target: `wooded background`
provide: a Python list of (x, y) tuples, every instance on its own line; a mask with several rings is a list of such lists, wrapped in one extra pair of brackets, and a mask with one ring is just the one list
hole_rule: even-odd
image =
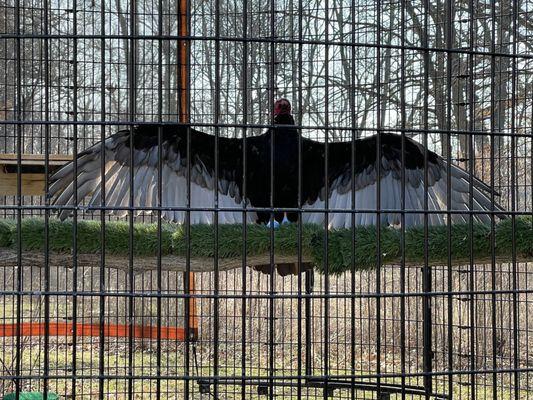
[[(423, 144), (427, 131), (428, 147), (446, 156), (449, 148), (453, 160), (495, 186), (509, 198), (508, 186), (519, 189), (517, 208), (531, 207), (533, 89), (533, 23), (530, 17), (533, 1), (405, 1), (329, 0), (327, 10), (323, 1), (276, 0), (196, 0), (190, 2), (190, 120), (197, 124), (230, 124), (219, 129), (220, 135), (241, 136), (244, 128), (235, 125), (248, 124), (246, 135), (258, 134), (264, 129), (253, 124), (270, 124), (272, 101), (280, 96), (290, 99), (304, 135), (323, 140), (326, 130), (331, 141), (376, 133), (377, 129), (405, 130)], [(128, 121), (177, 121), (179, 104), (179, 0), (143, 1), (48, 1), (22, 0), (19, 16), (15, 11), (15, 0), (0, 0), (0, 60), (3, 70), (0, 81), (0, 152), (16, 153), (15, 128), (14, 121), (58, 121), (49, 127), (50, 153), (72, 153), (74, 134), (78, 137), (78, 151), (100, 139), (99, 122), (117, 123)], [(22, 153), (44, 153), (43, 125), (24, 124)], [(20, 103), (17, 107), (17, 69), (20, 65)], [(105, 135), (117, 131), (117, 125), (105, 126)], [(512, 186), (510, 171), (514, 168), (516, 176)], [(199, 128), (213, 132), (209, 125)], [(509, 135), (521, 135), (512, 140)]]

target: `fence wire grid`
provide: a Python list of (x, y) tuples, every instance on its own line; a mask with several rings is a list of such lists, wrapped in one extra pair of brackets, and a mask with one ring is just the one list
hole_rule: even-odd
[[(162, 126), (177, 123), (218, 137), (254, 137), (273, 127), (272, 107), (278, 98), (289, 98), (300, 135), (328, 144), (392, 132), (413, 139), (490, 186), (512, 226), (533, 216), (533, 0), (306, 0), (0, 0), (0, 184), (0, 212), (4, 221), (15, 221), (13, 251), (0, 253), (1, 325), (0, 394), (14, 393), (17, 400), (32, 391), (67, 399), (327, 399), (533, 399), (533, 270), (531, 261), (519, 260), (514, 249), (523, 238), (512, 234), (510, 258), (500, 258), (491, 250), (482, 264), (475, 261), (473, 212), (467, 212), (470, 262), (453, 262), (450, 223), (443, 228), (448, 235), (448, 260), (437, 265), (428, 261), (434, 249), (427, 236), (422, 238), (424, 258), (419, 262), (384, 263), (379, 229), (374, 267), (328, 275), (312, 270), (293, 275), (265, 274), (249, 267), (245, 257), (235, 269), (224, 269), (216, 251), (226, 238), (215, 233), (210, 270), (192, 273), (191, 225), (184, 223), (185, 271), (164, 267), (165, 228), (161, 204), (135, 217), (135, 207), (126, 207), (128, 250), (120, 262), (100, 244), (110, 239), (104, 227), (119, 218), (83, 206), (74, 208), (64, 257), (58, 261), (52, 247), (57, 208), (46, 194), (25, 194), (26, 179), (42, 174), (46, 191), (59, 158), (77, 158), (83, 151), (120, 130), (152, 123)], [(44, 221), (40, 237), (45, 246), (28, 259), (23, 242), (23, 226), (30, 221)], [(137, 223), (154, 224), (155, 255), (139, 257), (134, 229)], [(78, 235), (78, 224), (87, 219), (100, 223), (96, 235), (88, 239)], [(99, 241), (91, 255), (77, 253), (81, 240)], [(498, 220), (493, 208), (488, 238), (493, 241)], [(275, 231), (270, 228), (271, 238), (266, 254), (274, 261)], [(25, 334), (23, 325), (40, 323), (40, 334)], [(154, 328), (152, 337), (132, 334), (139, 326)], [(104, 326), (124, 326), (125, 334), (110, 335)], [(302, 263), (301, 235), (294, 256)], [(244, 233), (241, 244), (244, 251), (253, 244)], [(64, 323), (71, 332), (51, 333)], [(401, 244), (405, 246), (406, 229), (401, 228)], [(193, 209), (190, 203), (182, 209), (189, 216)], [(216, 215), (221, 211), (213, 205), (207, 212)], [(180, 331), (182, 336), (162, 337)], [(328, 271), (326, 254), (322, 270)]]

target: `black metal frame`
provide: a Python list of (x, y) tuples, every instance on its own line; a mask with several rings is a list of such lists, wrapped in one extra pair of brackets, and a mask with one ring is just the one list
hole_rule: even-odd
[[(418, 272), (402, 262), (398, 272), (389, 271), (392, 278), (399, 281), (399, 293), (393, 291), (382, 275), (386, 269), (381, 258), (381, 232), (378, 218), (376, 268), (373, 273), (354, 270), (342, 277), (328, 276), (328, 200), (321, 211), (325, 213), (324, 277), (315, 285), (315, 276), (309, 270), (288, 282), (272, 273), (268, 277), (259, 277), (248, 269), (245, 255), (240, 269), (232, 274), (219, 270), (218, 247), (222, 239), (215, 228), (215, 255), (212, 273), (201, 278), (200, 292), (190, 295), (190, 211), (213, 212), (216, 226), (219, 214), (218, 193), (216, 194), (214, 208), (196, 208), (190, 204), (190, 181), (186, 206), (174, 209), (186, 211), (187, 269), (180, 279), (184, 293), (173, 292), (164, 285), (168, 277), (161, 268), (161, 206), (144, 208), (155, 212), (159, 239), (155, 284), (140, 291), (134, 266), (137, 261), (131, 251), (128, 260), (126, 287), (112, 291), (106, 286), (112, 273), (106, 268), (106, 253), (102, 249), (99, 265), (89, 272), (98, 278), (98, 287), (90, 290), (83, 283), (84, 270), (78, 264), (76, 251), (73, 253), (72, 277), (67, 279), (73, 286), (63, 288), (54, 279), (49, 260), (49, 221), (58, 207), (50, 204), (50, 199), (22, 197), (23, 154), (27, 149), (44, 154), (44, 173), (49, 176), (49, 154), (68, 150), (76, 157), (87, 145), (104, 140), (118, 126), (132, 127), (156, 121), (160, 126), (177, 123), (207, 129), (218, 139), (232, 129), (246, 138), (274, 125), (273, 117), (263, 110), (271, 110), (278, 93), (277, 69), (289, 62), (296, 80), (292, 83), (293, 102), (301, 108), (296, 125), (309, 136), (309, 133), (325, 136), (326, 149), (336, 131), (352, 138), (352, 169), (355, 162), (355, 147), (358, 136), (377, 133), (377, 154), (380, 159), (380, 133), (392, 130), (403, 137), (421, 136), (421, 144), (431, 147), (430, 136), (440, 135), (444, 150), (441, 155), (449, 162), (462, 162), (472, 178), (480, 172), (492, 188), (505, 189), (502, 199), (514, 228), (517, 217), (533, 215), (533, 126), (516, 124), (519, 103), (525, 110), (533, 109), (533, 97), (518, 92), (520, 73), (533, 78), (533, 69), (519, 66), (533, 63), (533, 55), (524, 53), (520, 46), (533, 47), (533, 38), (519, 24), (533, 13), (533, 4), (516, 0), (489, 4), (482, 15), (492, 20), (490, 46), (480, 40), (475, 24), (481, 2), (468, 0), (467, 4), (424, 0), (419, 4), (406, 0), (361, 3), (349, 0), (351, 31), (340, 39), (331, 21), (336, 2), (327, 0), (320, 10), (307, 10), (303, 0), (268, 1), (268, 10), (252, 11), (253, 0), (235, 1), (241, 6), (240, 28), (234, 34), (223, 32), (222, 19), (232, 15), (220, 15), (222, 0), (206, 2), (213, 13), (200, 16), (215, 26), (195, 33), (190, 20), (195, 11), (187, 1), (173, 15), (166, 0), (151, 1), (153, 16), (157, 16), (151, 34), (139, 30), (139, 19), (147, 16), (137, 10), (151, 7), (140, 0), (121, 1), (128, 32), (108, 33), (110, 21), (118, 19), (118, 12), (103, 0), (92, 11), (78, 1), (62, 8), (68, 17), (65, 32), (51, 31), (51, 0), (44, 0), (39, 27), (27, 32), (24, 11), (36, 12), (22, 0), (0, 2), (0, 12), (7, 16), (12, 9), (15, 22), (11, 30), (6, 21), (0, 40), (6, 43), (0, 62), (16, 65), (1, 84), (0, 109), (6, 116), (0, 122), (4, 151), (17, 153), (17, 197), (4, 196), (0, 211), (5, 217), (17, 219), (18, 263), (11, 289), (3, 271), (3, 320), (12, 319), (19, 325), (28, 317), (24, 308), (34, 296), (43, 296), (43, 307), (39, 315), (44, 320), (45, 332), (35, 351), (44, 354), (41, 368), (33, 364), (26, 371), (23, 357), (25, 343), (20, 331), (11, 343), (3, 337), (2, 363), (6, 357), (14, 359), (14, 370), (0, 373), (0, 380), (13, 380), (18, 400), (25, 381), (46, 394), (51, 390), (51, 382), (69, 381), (72, 399), (95, 395), (102, 399), (112, 392), (108, 384), (125, 379), (124, 393), (114, 393), (132, 399), (137, 392), (136, 381), (155, 381), (155, 388), (143, 394), (161, 399), (173, 395), (189, 398), (200, 393), (216, 398), (246, 398), (254, 393), (272, 398), (281, 391), (299, 397), (326, 398), (340, 393), (356, 400), (361, 392), (371, 392), (381, 400), (392, 398), (431, 399), (496, 398), (504, 391), (516, 399), (533, 390), (528, 378), (533, 372), (518, 353), (524, 342), (529, 345), (528, 310), (533, 289), (528, 282), (527, 267), (520, 267), (516, 258), (516, 237), (512, 236), (513, 256), (507, 273), (492, 250), (491, 264), (480, 273), (474, 261), (474, 245), (470, 239), (471, 261), (464, 267), (454, 267), (451, 246), (448, 246), (448, 264), (441, 268), (430, 267), (428, 238), (428, 199), (425, 195), (424, 264)], [(176, 95), (175, 88), (164, 88), (165, 45), (176, 41), (187, 45), (189, 71), (206, 67), (192, 60), (192, 44), (206, 43), (215, 53), (206, 62), (214, 67), (210, 115), (198, 112), (198, 119), (177, 121), (171, 116), (180, 112), (166, 109), (166, 98)], [(371, 104), (374, 122), (368, 126), (354, 126), (358, 113), (355, 95), (349, 96), (346, 112), (350, 114), (352, 125), (336, 121), (333, 109), (339, 104), (330, 93), (336, 86), (329, 68), (334, 69), (336, 61), (329, 62), (337, 46), (348, 49), (350, 89), (356, 93), (358, 50), (367, 49), (367, 57), (376, 63), (375, 104)], [(49, 325), (60, 313), (75, 322), (86, 317), (82, 312), (87, 303), (97, 309), (100, 328), (98, 342), (86, 341), (75, 330), (71, 339), (61, 338), (71, 350), (69, 371), (53, 370), (51, 356), (58, 360), (58, 342), (50, 340)], [(136, 348), (140, 344), (133, 337), (137, 300), (155, 300), (158, 339), (147, 347), (155, 347), (155, 363), (138, 365)], [(222, 52), (228, 47), (242, 50), (242, 112), (230, 119), (220, 94), (227, 78), (222, 72)], [(23, 263), (21, 222), (27, 215), (42, 215), (45, 219), (44, 271)], [(185, 336), (191, 338), (190, 299), (200, 301), (205, 334), (197, 340), (185, 340), (183, 348), (172, 348), (160, 338), (165, 317), (184, 318)], [(436, 53), (443, 58), (447, 91), (444, 95), (446, 127), (437, 126), (429, 119), (436, 101), (431, 95), (430, 68)], [(486, 102), (477, 98), (475, 78), (488, 80), (493, 87), (504, 74), (510, 74), (506, 99), (496, 98), (495, 89), (490, 91), (490, 130), (486, 130), (482, 119), (480, 128), (475, 105)], [(418, 111), (421, 123), (408, 125), (407, 64), (420, 56), (422, 105)], [(26, 84), (24, 73), (30, 47), (34, 62), (43, 64), (36, 80), (43, 90), (41, 109), (26, 110), (23, 89)], [(122, 316), (128, 321), (131, 334), (127, 340), (114, 342), (105, 336), (104, 325), (109, 321), (109, 309), (123, 301), (127, 310)], [(322, 46), (324, 84), (306, 88), (304, 64), (309, 46)], [(399, 106), (387, 108), (386, 87), (391, 83), (381, 76), (384, 61), (399, 53)], [(109, 110), (110, 67), (126, 68), (127, 83), (119, 82), (115, 90), (124, 91), (128, 101), (127, 110)], [(56, 63), (67, 71), (72, 108), (60, 109), (64, 104), (53, 98), (54, 84), (50, 69)], [(77, 221), (84, 218), (99, 218), (103, 228), (109, 219), (102, 211), (114, 209), (105, 205), (105, 191), (102, 190), (102, 206), (90, 210), (73, 206), (73, 248), (77, 248)], [(268, 78), (255, 87), (248, 70), (256, 60), (250, 58), (254, 46), (263, 46)], [(368, 41), (359, 40), (355, 28), (359, 22), (356, 12), (362, 6), (375, 13), (375, 32), (369, 27)], [(388, 34), (383, 22), (385, 5), (399, 7), (396, 40), (384, 43), (382, 37)], [(303, 113), (304, 91), (322, 90), (324, 107)], [(167, 30), (166, 14), (178, 18), (183, 11), (188, 17), (187, 34)], [(277, 16), (290, 3), (288, 14), (296, 28), (284, 37), (276, 26)], [(421, 10), (420, 45), (408, 38), (408, 19)], [(316, 37), (304, 36), (305, 11), (324, 22)], [(112, 371), (109, 346), (121, 347), (127, 356), (122, 371)], [(497, 39), (508, 6), (511, 26), (508, 33), (511, 49), (503, 50)], [(438, 47), (430, 17), (443, 12), (444, 46)], [(148, 88), (138, 85), (139, 67), (148, 64), (157, 78)], [(80, 98), (91, 91), (93, 97), (93, 117), (80, 116)], [(253, 17), (268, 14), (268, 33), (253, 35)], [(100, 74), (89, 89), (90, 84), (78, 85), (82, 69), (92, 67)], [(150, 90), (156, 107), (143, 115), (145, 104), (139, 109), (139, 92)], [(178, 104), (194, 117), (194, 83), (189, 72), (187, 104)], [(275, 362), (280, 346), (288, 346), (294, 361), (278, 368)], [(452, 121), (454, 106), (468, 109), (468, 124), (461, 127)], [(65, 59), (54, 59), (52, 47), (65, 40), (72, 50)], [(146, 62), (135, 49), (153, 42), (158, 54)], [(375, 367), (369, 361), (365, 372), (358, 362), (364, 349), (375, 349)], [(99, 364), (85, 373), (82, 345), (91, 346), (90, 354)], [(491, 355), (479, 350), (478, 335), (490, 330)], [(356, 331), (356, 322), (375, 326), (375, 342)], [(130, 249), (134, 247), (133, 191), (128, 205)], [(319, 335), (334, 332), (342, 319), (346, 336), (344, 342)], [(83, 15), (93, 13), (98, 22), (81, 32), (78, 29)], [(289, 46), (296, 60), (281, 60), (276, 57), (278, 46)], [(109, 43), (124, 42), (126, 59), (106, 50)], [(267, 93), (260, 116), (251, 101), (261, 90)], [(495, 119), (502, 101), (510, 101), (505, 124)], [(286, 329), (285, 322), (295, 329), (286, 342), (278, 342), (278, 329)], [(468, 45), (455, 43), (457, 31), (467, 24)], [(384, 366), (391, 348), (400, 367), (390, 371)], [(80, 48), (93, 41), (92, 55), (97, 59), (88, 61), (82, 57)], [(466, 142), (464, 154), (454, 154), (452, 144), (457, 136)], [(356, 212), (380, 213), (380, 185), (375, 210), (350, 210), (354, 229)], [(270, 207), (247, 207), (242, 211), (245, 220), (248, 212), (276, 210), (271, 196)], [(166, 351), (173, 351), (180, 360), (170, 367), (162, 361)], [(411, 322), (421, 326), (415, 345), (406, 325)], [(402, 253), (405, 255), (405, 199), (402, 198)], [(452, 87), (458, 80), (463, 85), (465, 98), (455, 98)], [(364, 303), (376, 312), (364, 319), (356, 308)], [(183, 311), (169, 312), (168, 300), (183, 301)], [(502, 178), (499, 168), (503, 158), (509, 164), (510, 179)], [(511, 314), (510, 328), (497, 321), (508, 307)], [(411, 369), (408, 351), (413, 351), (423, 367)], [(38, 287), (26, 287), (28, 273), (39, 276)], [(274, 230), (270, 231), (270, 261), (274, 272)], [(495, 245), (495, 208), (491, 210), (491, 244)], [(344, 350), (345, 359), (332, 366), (332, 354)], [(464, 348), (462, 332), (466, 332), (468, 352), (466, 357), (453, 349)], [(71, 314), (57, 306), (64, 299), (71, 299)], [(231, 336), (226, 325), (240, 322), (240, 331)], [(310, 118), (311, 111), (324, 114), (323, 125)], [(86, 392), (82, 383), (97, 381), (98, 389)], [(497, 146), (507, 140), (509, 153), (502, 157)], [(490, 287), (479, 284), (480, 274), (490, 275)], [(469, 216), (470, 238), (474, 228), (473, 211), (462, 211)], [(268, 311), (267, 317), (253, 315), (253, 306)], [(363, 278), (376, 285), (372, 289), (359, 287)], [(399, 316), (391, 316), (384, 310), (390, 302)], [(399, 115), (394, 126), (386, 122), (392, 112)], [(344, 313), (330, 305), (345, 300)], [(476, 65), (490, 58), (489, 72)], [(164, 387), (169, 380), (181, 382), (172, 390)], [(502, 353), (513, 359), (508, 362), (494, 350), (503, 346)], [(518, 164), (531, 168), (518, 177)], [(400, 324), (399, 339), (389, 330)], [(490, 315), (490, 327), (477, 320)], [(233, 283), (234, 290), (225, 289), (220, 282)], [(319, 366), (311, 360), (317, 354), (323, 358)], [(451, 224), (446, 225), (449, 243), (452, 239)], [(503, 60), (509, 60), (506, 71), (499, 70)], [(6, 303), (15, 309), (15, 315), (8, 315)], [(302, 225), (298, 225), (298, 241), (302, 242)], [(526, 320), (520, 320), (521, 307), (525, 308)], [(301, 245), (298, 252), (298, 265), (303, 259)], [(105, 228), (99, 236), (102, 243), (106, 241)], [(435, 339), (448, 349), (436, 349)], [(162, 179), (161, 156), (159, 161), (159, 183)], [(218, 157), (215, 158), (215, 177), (218, 177)], [(478, 366), (478, 357), (491, 365)], [(467, 392), (458, 391), (455, 385), (466, 386)], [(243, 239), (243, 254), (247, 253), (248, 243)], [(327, 176), (328, 156), (326, 152), (324, 172)], [(344, 293), (331, 288), (343, 284)], [(506, 383), (504, 375), (512, 375), (512, 383)], [(506, 289), (499, 280), (510, 279)], [(286, 209), (302, 215), (303, 209)], [(421, 318), (413, 308), (419, 303)], [(233, 316), (226, 309), (232, 301)], [(248, 162), (243, 150), (244, 171)], [(286, 301), (292, 314), (283, 310)], [(5, 50), (12, 43), (13, 55)], [(8, 98), (13, 98), (13, 108), (8, 106)], [(499, 343), (509, 336), (509, 345)], [(525, 150), (517, 154), (521, 141)], [(157, 185), (160, 199), (163, 185)], [(461, 312), (469, 315), (465, 324)], [(266, 322), (266, 328), (254, 326)]]

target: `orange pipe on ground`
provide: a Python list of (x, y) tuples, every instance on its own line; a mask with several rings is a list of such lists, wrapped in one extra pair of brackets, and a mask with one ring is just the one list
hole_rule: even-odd
[[(19, 332), (20, 336), (45, 336), (45, 322), (24, 322), (19, 325)], [(50, 322), (48, 326), (48, 336), (73, 336), (74, 328), (74, 324), (67, 322)], [(105, 324), (104, 327), (104, 336), (109, 337), (130, 337), (130, 325)], [(184, 328), (176, 327), (161, 327), (161, 340), (174, 340), (185, 341), (185, 336)], [(158, 326), (137, 326), (133, 326), (133, 338), (157, 339)], [(100, 336), (100, 324), (92, 324), (76, 323), (76, 336)], [(11, 337), (17, 335), (17, 323), (11, 324), (0, 324), (0, 337)], [(197, 334), (197, 327), (190, 327), (194, 338)]]

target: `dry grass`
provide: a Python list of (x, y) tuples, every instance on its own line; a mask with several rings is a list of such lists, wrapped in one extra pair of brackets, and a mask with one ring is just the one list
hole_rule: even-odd
[[(402, 371), (410, 375), (404, 383), (421, 386), (423, 367), (423, 315), (422, 272), (420, 268), (406, 267), (404, 279), (398, 266), (382, 267), (380, 274), (369, 271), (329, 278), (329, 293), (334, 297), (324, 300), (325, 277), (316, 275), (310, 311), (306, 314), (305, 300), (298, 300), (297, 293), (305, 291), (305, 277), (274, 277), (274, 298), (268, 298), (271, 288), (270, 277), (248, 270), (244, 278), (241, 270), (221, 272), (217, 291), (222, 297), (214, 300), (214, 273), (196, 274), (197, 308), (200, 325), (200, 338), (188, 347), (190, 368), (186, 368), (186, 346), (180, 342), (162, 342), (160, 374), (174, 378), (161, 380), (162, 398), (184, 398), (186, 382), (182, 376), (205, 377), (215, 374), (215, 351), (218, 358), (218, 376), (242, 376), (242, 359), (247, 376), (269, 377), (271, 358), (274, 365), (274, 377), (299, 375), (298, 360), (305, 364), (305, 317), (310, 318), (313, 375), (324, 375), (326, 363), (329, 374), (346, 376), (351, 373), (372, 380), (378, 372), (393, 375), (381, 381), (400, 384)], [(533, 311), (530, 292), (519, 292), (513, 300), (512, 265), (497, 264), (494, 271), (488, 265), (454, 268), (450, 274), (446, 267), (432, 269), (432, 324), (433, 372), (444, 373), (451, 367), (454, 372), (452, 386), (455, 399), (490, 398), (506, 399), (514, 397), (513, 374), (499, 372), (493, 382), (493, 360), (498, 369), (513, 369), (515, 356), (514, 333), (518, 339), (517, 368), (531, 368), (532, 327), (528, 322)], [(68, 398), (76, 387), (76, 398), (90, 398), (99, 392), (100, 343), (97, 337), (79, 337), (73, 344), (73, 338), (52, 337), (49, 346), (50, 389)], [(155, 341), (107, 338), (103, 346), (104, 375), (151, 377), (157, 375), (157, 346)], [(106, 274), (106, 320), (111, 323), (126, 323), (130, 314), (127, 297), (115, 295), (128, 291), (128, 273), (108, 270)], [(42, 376), (44, 361), (44, 338), (25, 338), (21, 353), (21, 373), (26, 376)], [(134, 302), (134, 324), (157, 324), (157, 302), (153, 297), (137, 297)], [(163, 298), (161, 312), (163, 325), (183, 326), (183, 299)], [(24, 320), (41, 320), (44, 316), (44, 295), (23, 295), (21, 312)], [(49, 296), (51, 321), (62, 321), (73, 313), (73, 297), (67, 295)], [(77, 320), (99, 322), (99, 296), (78, 296)], [(99, 268), (83, 268), (78, 271), (77, 289), (86, 294), (99, 290)], [(50, 269), (50, 291), (73, 291), (73, 271)], [(23, 270), (22, 290), (31, 292), (44, 289), (44, 270), (28, 267)], [(128, 383), (127, 379), (104, 379), (103, 392), (111, 399), (127, 398)], [(153, 272), (134, 275), (135, 294), (155, 293), (157, 274)], [(137, 399), (155, 397), (156, 380), (134, 379), (130, 382)], [(14, 374), (14, 339), (2, 338), (3, 375)], [(163, 275), (163, 293), (176, 295), (183, 292), (182, 274), (169, 272)], [(533, 284), (532, 265), (518, 264), (516, 276), (518, 289), (531, 291)], [(16, 298), (5, 294), (0, 305), (4, 322), (12, 322), (16, 313)], [(241, 398), (241, 387), (237, 385), (219, 385), (220, 399)], [(531, 396), (531, 372), (521, 372), (519, 376), (520, 383), (519, 398)], [(14, 290), (16, 281), (13, 269), (2, 269), (3, 291)], [(434, 390), (440, 393), (449, 393), (448, 376), (438, 374), (434, 379)], [(24, 389), (42, 389), (43, 379), (22, 379)], [(296, 398), (296, 389), (276, 389), (279, 398)], [(188, 383), (192, 398), (209, 398), (199, 394), (196, 382)], [(307, 398), (322, 398), (320, 389), (303, 390)], [(256, 398), (256, 386), (245, 388), (245, 398)], [(471, 368), (481, 371), (474, 378), (476, 393), (471, 393)], [(376, 398), (371, 392), (357, 392), (356, 399)], [(335, 391), (335, 398), (350, 398), (350, 391)], [(13, 383), (5, 378), (2, 391), (8, 391)], [(494, 287), (500, 294), (482, 293)], [(378, 280), (382, 297), (375, 296)], [(515, 308), (518, 326), (512, 326)], [(276, 319), (268, 318), (272, 308)], [(219, 315), (215, 319), (215, 303)], [(445, 294), (450, 287), (453, 295)], [(472, 287), (478, 294), (469, 293)], [(410, 296), (398, 296), (403, 292)]]

